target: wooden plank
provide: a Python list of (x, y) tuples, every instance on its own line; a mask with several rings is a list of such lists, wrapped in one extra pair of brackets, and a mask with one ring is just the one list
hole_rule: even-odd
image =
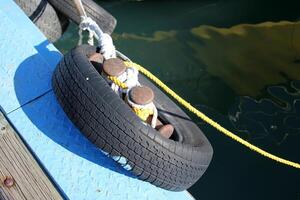
[(0, 200), (12, 200), (31, 199), (29, 200), (37, 199), (42, 200), (47, 199), (58, 200), (62, 198), (51, 182), (45, 174), (17, 134), (7, 121), (0, 111)]

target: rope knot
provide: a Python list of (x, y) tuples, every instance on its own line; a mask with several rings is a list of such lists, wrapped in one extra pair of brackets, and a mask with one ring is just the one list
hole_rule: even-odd
[(154, 93), (153, 92), (150, 88), (143, 86), (138, 86), (134, 87), (129, 90), (128, 91), (126, 95), (125, 100), (129, 105), (132, 109), (135, 114), (143, 121), (146, 122), (149, 116), (152, 116), (151, 125), (154, 129), (156, 127), (158, 112), (156, 107), (153, 102), (154, 97)]
[(142, 119), (144, 121), (146, 121), (147, 120), (149, 116), (153, 115), (154, 113), (153, 109), (147, 108), (139, 108), (133, 107), (132, 109), (136, 115)]
[(116, 57), (116, 50), (114, 44), (113, 46), (113, 41), (110, 35), (106, 33), (103, 33), (103, 32), (98, 25), (92, 18), (85, 16), (81, 16), (81, 21), (79, 27), (79, 40), (78, 44), (81, 44), (82, 42), (82, 31), (83, 31), (87, 30), (89, 33), (89, 38), (88, 43), (91, 45), (93, 45), (93, 38), (95, 37), (98, 41), (98, 45), (101, 49), (101, 52), (105, 59), (114, 58)]
[[(138, 80), (138, 73), (139, 73), (137, 69), (133, 67), (125, 65), (126, 66), (126, 70), (119, 76), (106, 76), (106, 78), (112, 82), (112, 84), (111, 86), (114, 91), (120, 93), (127, 93), (130, 88), (140, 85), (139, 81)], [(122, 90), (120, 91), (119, 92), (119, 87)]]

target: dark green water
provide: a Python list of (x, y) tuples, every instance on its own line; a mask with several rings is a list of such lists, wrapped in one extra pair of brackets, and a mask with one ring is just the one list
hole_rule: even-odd
[[(239, 135), (266, 150), (289, 159), (300, 162), (300, 80), (300, 55), (300, 4), (292, 1), (224, 0), (222, 1), (187, 1), (183, 2), (169, 1), (104, 1), (98, 2), (117, 18), (118, 24), (113, 36), (117, 48), (135, 61), (145, 66), (191, 103), (227, 128), (234, 131)], [(214, 155), (211, 165), (203, 177), (189, 190), (196, 199), (205, 200), (231, 199), (236, 200), (268, 199), (273, 200), (300, 200), (300, 174), (298, 170), (287, 167), (266, 159), (230, 140), (196, 118), (191, 116), (204, 131), (214, 147)], [(72, 25), (60, 41), (55, 44), (64, 53), (76, 44), (78, 39), (76, 26)]]

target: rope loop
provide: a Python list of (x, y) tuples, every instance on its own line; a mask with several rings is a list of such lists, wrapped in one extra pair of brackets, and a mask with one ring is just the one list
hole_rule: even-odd
[(152, 116), (151, 124), (152, 128), (155, 128), (156, 126), (158, 116), (158, 112), (156, 107), (152, 101), (151, 103), (144, 105), (140, 105), (135, 103), (130, 100), (129, 95), (129, 90), (126, 95), (125, 100), (131, 107), (133, 111), (141, 120), (145, 122), (149, 118), (147, 117)]

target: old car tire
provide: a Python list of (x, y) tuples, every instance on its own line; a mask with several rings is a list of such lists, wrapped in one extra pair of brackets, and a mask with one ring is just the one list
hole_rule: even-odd
[(56, 68), (53, 75), (52, 80), (53, 89), (60, 104), (67, 115), (71, 120), (91, 142), (124, 166), (125, 169), (129, 170), (140, 179), (147, 181), (157, 186), (168, 190), (179, 191), (187, 189), (201, 177), (207, 168), (211, 160), (213, 152), (212, 148), (209, 142), (199, 129), (189, 118), (186, 114), (152, 83), (142, 76), (140, 78), (140, 82), (154, 89), (157, 99), (158, 109), (168, 108), (173, 114), (171, 115), (167, 113), (166, 116), (176, 120), (182, 131), (190, 134), (189, 138), (185, 138), (180, 142), (164, 138), (154, 129), (149, 125), (145, 125), (131, 110), (127, 104), (117, 95), (112, 90), (88, 59), (88, 55), (95, 52), (97, 48), (86, 45), (82, 45), (72, 50), (64, 56)]
[(69, 20), (62, 14), (56, 11), (47, 1), (48, 0), (15, 0), (15, 1), (19, 6), (26, 14), (35, 24), (40, 30), (46, 36), (49, 41), (54, 42), (60, 38), (66, 29), (69, 23)]

